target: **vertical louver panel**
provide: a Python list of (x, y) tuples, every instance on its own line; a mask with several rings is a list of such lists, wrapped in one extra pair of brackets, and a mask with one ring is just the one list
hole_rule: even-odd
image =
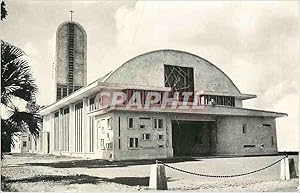
[(68, 68), (69, 66), (68, 77), (68, 87), (69, 87), (68, 91), (68, 95), (72, 93), (73, 91), (73, 82), (74, 64), (74, 32), (74, 24), (70, 23), (69, 25), (68, 32), (69, 33), (68, 40), (68, 57), (69, 61)]

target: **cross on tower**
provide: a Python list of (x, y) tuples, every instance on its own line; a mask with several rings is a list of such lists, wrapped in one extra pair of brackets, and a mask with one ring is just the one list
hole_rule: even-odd
[(68, 11), (70, 12), (71, 20), (72, 22), (72, 14), (75, 12), (72, 10)]

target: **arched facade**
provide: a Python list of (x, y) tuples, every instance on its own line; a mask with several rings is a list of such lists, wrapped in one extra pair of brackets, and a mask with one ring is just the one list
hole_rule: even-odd
[(200, 91), (202, 90), (217, 93), (241, 94), (239, 90), (228, 76), (224, 72), (214, 65), (208, 61), (196, 55), (187, 52), (176, 50), (155, 50), (157, 51), (148, 52), (135, 57), (126, 62), (120, 67), (116, 70), (107, 78), (106, 78), (105, 82), (112, 83), (125, 84), (147, 86), (164, 87), (164, 65), (169, 65), (176, 66), (194, 68), (194, 91)]

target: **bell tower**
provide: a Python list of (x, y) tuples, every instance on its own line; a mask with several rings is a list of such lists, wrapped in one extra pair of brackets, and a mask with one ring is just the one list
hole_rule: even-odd
[(63, 23), (57, 28), (56, 37), (56, 74), (55, 78), (56, 88), (56, 101), (69, 95), (82, 87), (86, 86), (87, 82), (87, 35), (84, 29), (79, 23), (72, 21), (72, 15), (73, 11), (69, 11), (71, 12), (71, 21), (67, 21)]

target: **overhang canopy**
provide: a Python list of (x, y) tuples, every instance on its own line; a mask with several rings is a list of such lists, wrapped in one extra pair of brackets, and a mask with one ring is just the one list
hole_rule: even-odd
[(115, 90), (134, 89), (139, 90), (160, 91), (171, 91), (171, 87), (161, 87), (145, 86), (133, 85), (125, 84), (109, 83), (100, 81), (96, 81), (94, 82), (93, 82), (87, 86), (82, 88), (54, 103), (53, 103), (39, 111), (41, 115), (45, 115), (58, 110), (59, 109), (67, 106), (70, 104), (78, 102), (84, 98), (86, 97), (90, 97), (94, 95), (95, 95), (102, 90)]
[(201, 91), (196, 91), (196, 95), (206, 95), (223, 96), (230, 96), (243, 100), (255, 98), (258, 96), (252, 94), (234, 93), (217, 92), (210, 91), (206, 90), (199, 90)]
[(94, 116), (109, 112), (110, 111), (118, 110), (121, 111), (144, 112), (150, 112), (171, 113), (177, 113), (196, 114), (205, 115), (226, 116), (236, 116), (257, 117), (272, 117), (274, 118), (288, 116), (286, 113), (283, 113), (268, 111), (253, 109), (242, 108), (225, 106), (215, 106), (207, 105), (209, 106), (204, 106), (200, 107), (197, 109), (176, 109), (166, 108), (162, 109), (159, 107), (151, 107), (148, 109), (144, 109), (132, 108), (128, 109), (123, 107), (110, 107), (103, 109), (96, 110), (89, 113), (88, 112), (88, 116)]

